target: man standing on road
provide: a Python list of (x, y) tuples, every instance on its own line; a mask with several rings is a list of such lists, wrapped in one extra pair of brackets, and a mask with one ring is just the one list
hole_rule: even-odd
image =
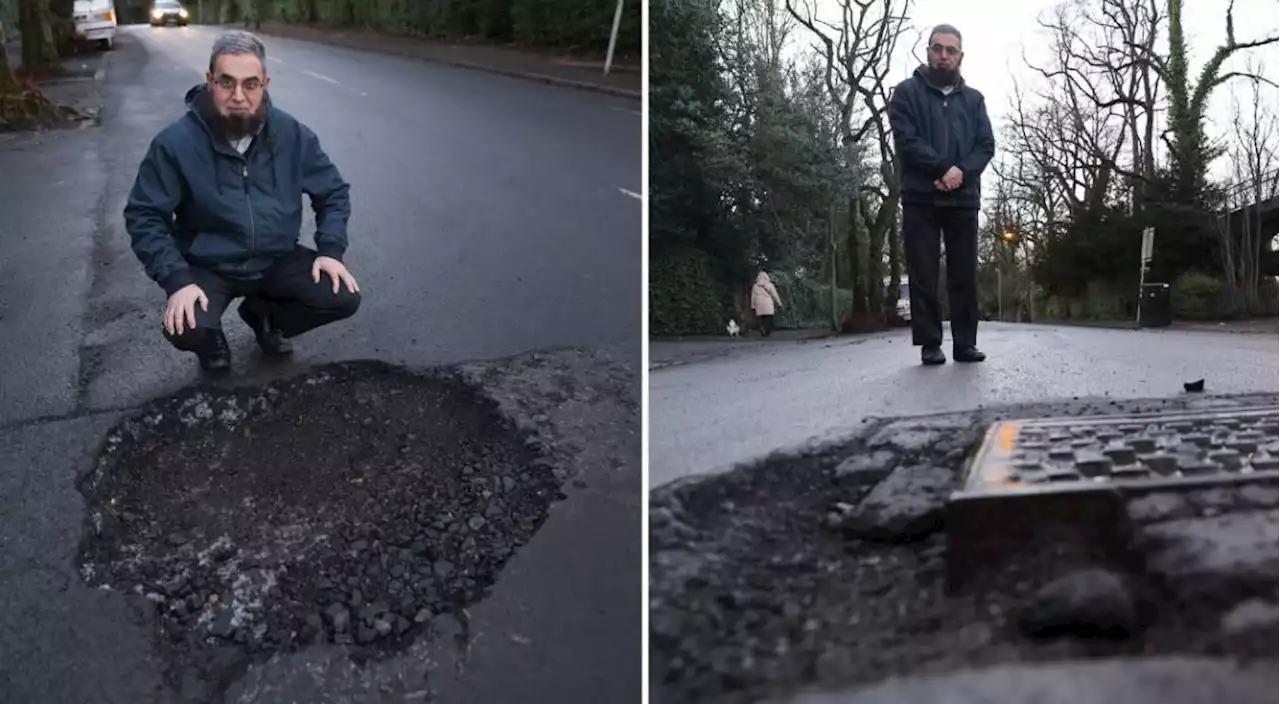
[[(186, 93), (187, 113), (155, 136), (140, 166), (124, 214), (133, 249), (148, 274), (169, 296), (163, 319), (166, 338), (178, 349), (195, 353), (205, 371), (222, 371), (230, 368), (230, 350), (220, 324), (223, 314), (233, 298), (244, 297), (237, 310), (266, 355), (285, 355), (293, 350), (289, 338), (354, 314), (360, 303), (359, 286), (341, 260), (347, 246), (347, 223), (350, 215), (349, 186), (322, 150), (317, 135), (293, 117), (270, 103), (263, 42), (248, 32), (232, 31), (215, 40), (206, 81)], [(316, 216), (315, 251), (299, 244), (303, 193), (309, 195)]]
[(982, 94), (968, 86), (959, 73), (963, 57), (961, 33), (954, 27), (943, 24), (932, 29), (928, 47), (928, 63), (896, 87), (887, 110), (897, 153), (902, 164), (903, 239), (910, 286), (913, 344), (922, 347), (922, 362), (927, 365), (944, 364), (942, 319), (938, 298), (940, 242), (945, 241), (948, 292), (954, 360), (958, 362), (983, 362), (986, 357), (976, 346), (978, 316), (977, 265), (977, 233), (981, 194), (980, 177), (994, 154), (994, 137)]

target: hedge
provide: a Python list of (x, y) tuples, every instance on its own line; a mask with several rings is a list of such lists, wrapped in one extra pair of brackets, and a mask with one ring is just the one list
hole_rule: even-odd
[[(463, 39), (497, 43), (515, 43), (541, 47), (583, 51), (602, 52), (607, 50), (617, 0), (232, 0), (221, 5), (221, 22), (237, 22), (260, 8), (261, 18), (299, 24), (313, 24), (366, 29), (398, 34), (443, 39)], [(641, 0), (626, 0), (619, 30), (617, 55), (639, 57), (641, 50)]]
[[(775, 327), (779, 329), (829, 329), (831, 324), (831, 311), (830, 284), (821, 284), (809, 279), (792, 276), (784, 272), (774, 272), (770, 274), (784, 306), (774, 317)], [(841, 317), (852, 307), (852, 291), (838, 288), (836, 305)]]
[(1221, 281), (1209, 275), (1196, 271), (1190, 271), (1181, 275), (1174, 281), (1171, 294), (1173, 311), (1176, 318), (1188, 320), (1213, 320), (1221, 317), (1221, 298), (1224, 287)]
[(661, 336), (708, 334), (722, 333), (728, 319), (735, 315), (730, 296), (716, 280), (714, 263), (710, 256), (697, 248), (679, 247), (662, 252), (651, 252), (649, 280), (649, 313), (651, 334)]

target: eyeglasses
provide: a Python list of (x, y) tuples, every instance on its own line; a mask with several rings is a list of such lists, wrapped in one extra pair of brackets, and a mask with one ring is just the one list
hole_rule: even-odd
[(263, 82), (261, 79), (254, 77), (246, 79), (242, 82), (238, 82), (235, 78), (227, 75), (223, 75), (215, 79), (215, 85), (222, 90), (233, 94), (238, 86), (247, 94), (255, 93), (261, 90), (263, 86)]
[(935, 43), (930, 46), (929, 49), (932, 53), (938, 54), (945, 53), (951, 56), (956, 56), (960, 54), (961, 50), (958, 46), (946, 45)]

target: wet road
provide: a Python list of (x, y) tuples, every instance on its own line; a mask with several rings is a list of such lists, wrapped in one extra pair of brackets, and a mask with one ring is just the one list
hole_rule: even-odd
[[(369, 357), (398, 362), (433, 364), (500, 357), (538, 348), (580, 345), (619, 347), (638, 362), (640, 353), (641, 229), (640, 175), (641, 123), (632, 101), (397, 58), (267, 37), (272, 99), (318, 132), (323, 146), (353, 187), (348, 263), (360, 282), (365, 300), (356, 318), (297, 340), (298, 364)], [(109, 61), (102, 137), (60, 157), (79, 164), (45, 180), (60, 185), (19, 194), (26, 208), (80, 209), (93, 223), (44, 241), (43, 260), (68, 272), (48, 310), (32, 310), (32, 319), (56, 320), (60, 331), (43, 330), (40, 347), (59, 358), (41, 360), (41, 380), (28, 379), (18, 387), (30, 394), (21, 408), (0, 407), (0, 422), (87, 409), (128, 406), (196, 379), (193, 359), (173, 352), (159, 335), (162, 291), (144, 277), (129, 248), (121, 213), (139, 161), (153, 135), (184, 112), (182, 95), (202, 78), (216, 29), (127, 27)], [(239, 366), (251, 371), (256, 367), (252, 340), (233, 313), (225, 322)], [(0, 356), (7, 368), (30, 364), (27, 346), (8, 342)], [(71, 324), (87, 289), (92, 304), (84, 331)], [(44, 160), (33, 158), (26, 181), (40, 184)], [(302, 242), (310, 244), (313, 221), (306, 207)], [(90, 250), (98, 266), (86, 269)]]
[[(476, 72), (277, 38), (267, 38), (273, 99), (317, 132), (327, 152), (353, 186), (348, 263), (360, 281), (365, 301), (356, 317), (297, 339), (292, 361), (266, 364), (234, 311), (223, 318), (237, 367), (231, 382), (278, 377), (327, 361), (370, 359), (426, 366), (499, 358), (539, 349), (570, 346), (602, 348), (635, 369), (640, 363), (641, 221), (641, 121), (634, 102)], [(146, 278), (128, 246), (121, 213), (139, 161), (153, 135), (185, 111), (181, 96), (203, 77), (215, 29), (126, 27), (105, 62), (103, 125), (91, 129), (0, 137), (0, 446), (6, 449), (0, 464), (0, 702), (38, 700), (122, 702), (168, 701), (148, 618), (118, 594), (81, 586), (73, 565), (85, 509), (73, 483), (120, 412), (199, 381), (195, 360), (172, 349), (159, 335), (163, 292)], [(562, 701), (627, 700), (639, 683), (639, 420), (596, 414), (574, 446), (600, 449), (588, 489), (575, 489), (499, 582), (497, 594), (472, 617), (490, 624), (487, 645), (477, 645), (471, 681), (453, 694), (469, 701), (509, 701), (514, 688), (540, 687)], [(517, 669), (503, 630), (537, 622), (520, 636), (538, 644), (538, 658)], [(609, 573), (584, 580), (581, 571), (605, 561)], [(308, 216), (302, 242), (312, 243)]]
[(985, 323), (980, 330), (980, 347), (990, 355), (986, 364), (922, 368), (907, 329), (858, 338), (760, 345), (748, 340), (719, 346), (726, 354), (712, 357), (705, 342), (656, 344), (652, 357), (678, 360), (686, 349), (696, 361), (650, 372), (650, 487), (685, 476), (724, 470), (777, 450), (795, 448), (852, 433), (864, 418), (964, 410), (991, 405), (1078, 398), (1158, 398), (1181, 394), (1184, 382), (1206, 378), (1206, 393), (1276, 392), (1280, 388), (1277, 340), (1275, 336), (1151, 330), (1139, 331)]

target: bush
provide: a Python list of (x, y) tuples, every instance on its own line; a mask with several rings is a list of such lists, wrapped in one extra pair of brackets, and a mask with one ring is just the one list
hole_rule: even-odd
[(1053, 320), (1060, 320), (1065, 319), (1068, 315), (1068, 304), (1062, 297), (1052, 295), (1041, 298), (1042, 302), (1038, 313), (1038, 317)]
[[(268, 0), (262, 4), (263, 17), (290, 23), (317, 22), (334, 26), (366, 28), (389, 33), (417, 35), (441, 39), (474, 39), (502, 43), (515, 41), (523, 44), (573, 50), (606, 51), (616, 5), (615, 0), (360, 0)], [(618, 56), (640, 56), (642, 14), (639, 1), (629, 1), (624, 4), (617, 49)], [(249, 11), (258, 0), (240, 0), (223, 5), (224, 21), (235, 21)]]
[(1280, 288), (1277, 284), (1277, 279), (1273, 277), (1267, 277), (1263, 281), (1260, 287), (1260, 293), (1262, 300), (1264, 310), (1267, 315), (1274, 316), (1280, 315)]
[(1085, 286), (1084, 294), (1080, 297), (1063, 296), (1039, 289), (1035, 295), (1036, 313), (1037, 318), (1052, 320), (1106, 321), (1124, 320), (1133, 317), (1136, 313), (1137, 295), (1125, 295), (1123, 288), (1092, 282)]
[[(783, 308), (777, 312), (774, 319), (775, 327), (779, 329), (828, 329), (831, 323), (831, 311), (830, 284), (821, 284), (809, 279), (796, 277), (783, 272), (774, 272), (770, 275), (784, 304)], [(837, 292), (836, 307), (842, 314), (850, 309), (852, 304), (852, 292), (840, 288)]]
[(1218, 318), (1220, 313), (1219, 306), (1220, 298), (1223, 292), (1223, 284), (1218, 279), (1198, 271), (1189, 271), (1179, 276), (1172, 285), (1172, 306), (1175, 317), (1190, 320), (1212, 320)]
[(651, 334), (662, 336), (723, 333), (723, 328), (730, 316), (736, 316), (728, 295), (715, 277), (712, 258), (701, 250), (691, 247), (679, 247), (659, 253), (651, 252), (649, 280), (649, 313)]
[(1085, 316), (1091, 320), (1102, 320), (1106, 321), (1119, 320), (1129, 317), (1126, 308), (1126, 297), (1122, 295), (1112, 287), (1108, 287), (1091, 281), (1086, 288), (1086, 295), (1084, 303)]

